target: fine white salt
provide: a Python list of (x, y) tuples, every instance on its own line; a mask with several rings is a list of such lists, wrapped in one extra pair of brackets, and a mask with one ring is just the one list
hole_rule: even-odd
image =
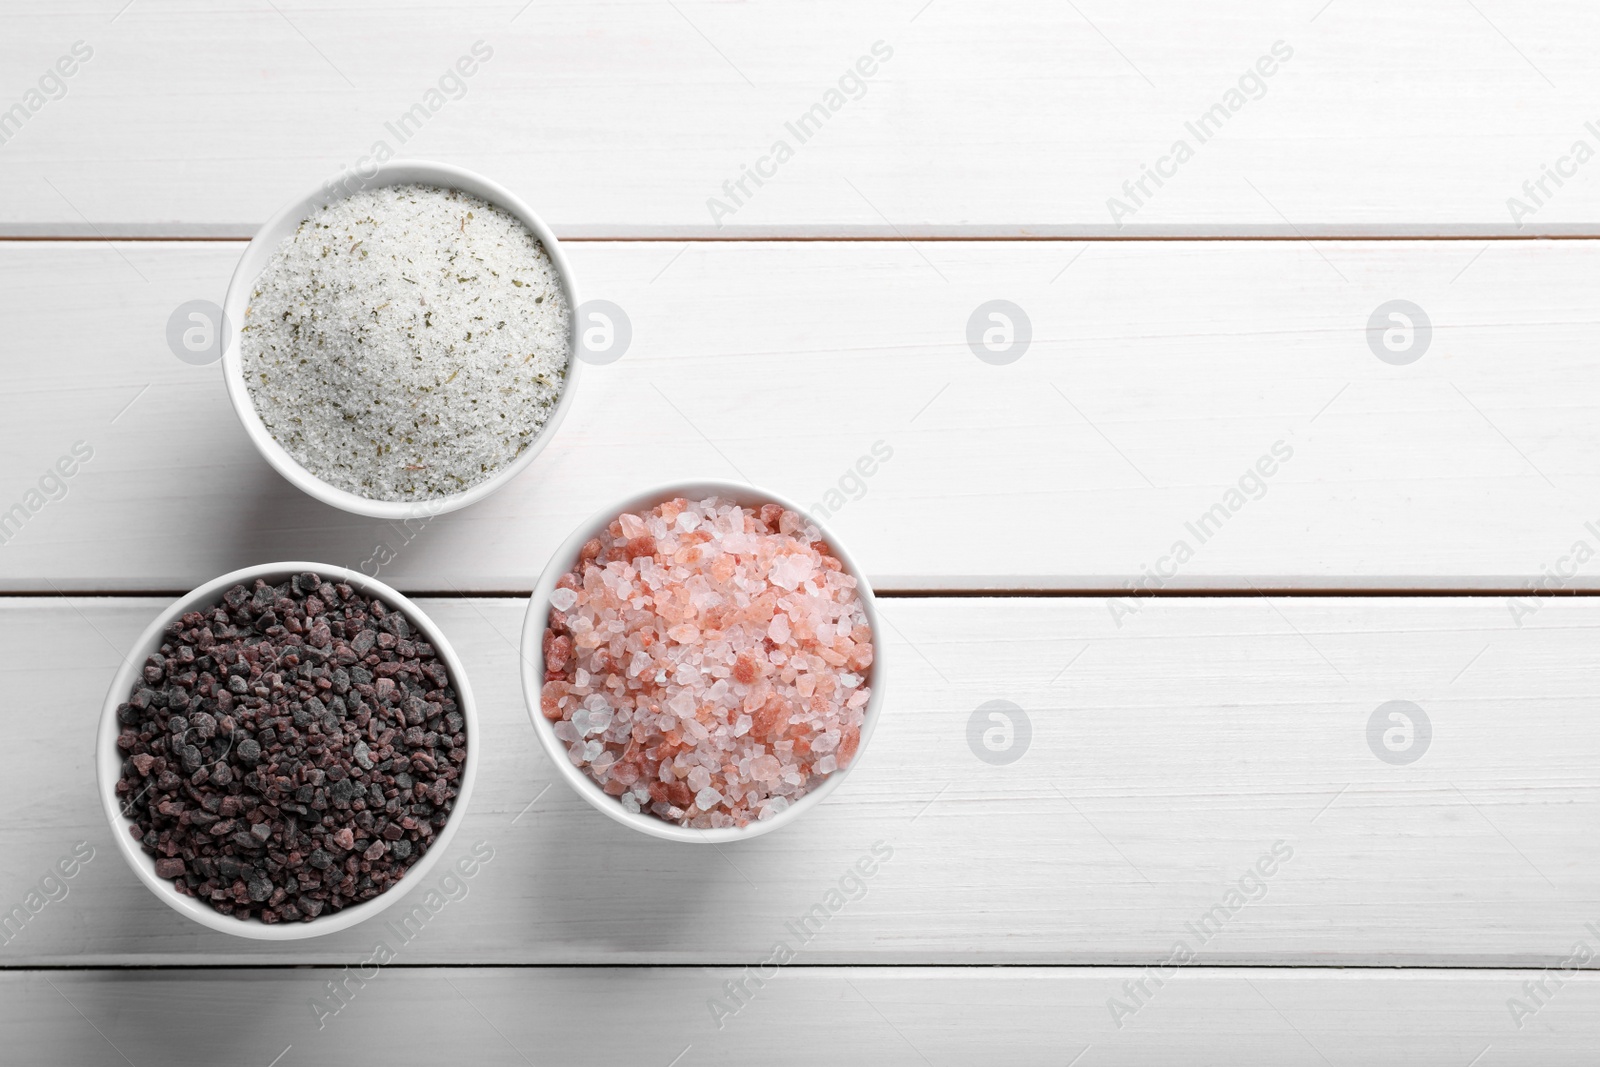
[(279, 247), (256, 283), (242, 330), (243, 370), (252, 401), (271, 435), (302, 465), (327, 484), (376, 500), (417, 501), (458, 493), (494, 475), (535, 439), (557, 404), (567, 376), (571, 318), (554, 263), (534, 234), (511, 214), (470, 194), (420, 184), (364, 190), (316, 211)]

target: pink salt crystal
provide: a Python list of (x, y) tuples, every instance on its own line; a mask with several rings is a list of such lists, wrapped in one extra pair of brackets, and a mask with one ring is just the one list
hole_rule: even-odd
[(757, 511), (712, 498), (668, 501), (648, 511), (618, 516), (601, 537), (585, 544), (576, 567), (557, 582), (544, 643), (546, 679), (541, 695), (541, 713), (558, 722), (570, 758), (626, 808), (694, 827), (742, 826), (783, 810), (853, 756), (869, 691), (860, 673), (841, 679), (846, 668), (863, 673), (872, 660), (871, 636), (853, 581), (804, 517), (770, 504)]
[(564, 670), (572, 652), (572, 642), (569, 636), (556, 634), (552, 631), (547, 630), (544, 642), (544, 651), (547, 672), (560, 672)]
[(789, 707), (779, 698), (774, 696), (754, 712), (753, 732), (762, 739), (782, 732), (788, 723)]
[(837, 758), (840, 767), (848, 766), (855, 754), (859, 745), (859, 727), (850, 727), (845, 732), (839, 744)]
[(565, 684), (555, 681), (547, 681), (541, 691), (541, 711), (547, 719), (558, 720), (562, 718), (559, 702), (564, 693)]

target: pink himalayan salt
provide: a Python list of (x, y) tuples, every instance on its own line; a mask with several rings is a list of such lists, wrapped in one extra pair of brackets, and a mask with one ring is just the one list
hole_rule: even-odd
[(578, 564), (557, 582), (544, 641), (546, 669), (540, 704), (574, 762), (626, 807), (692, 828), (740, 827), (783, 811), (830, 774), (848, 767), (859, 746), (874, 644), (855, 585), (809, 520), (773, 504), (754, 510), (714, 497), (696, 501), (671, 499), (642, 514), (622, 514), (581, 550)]

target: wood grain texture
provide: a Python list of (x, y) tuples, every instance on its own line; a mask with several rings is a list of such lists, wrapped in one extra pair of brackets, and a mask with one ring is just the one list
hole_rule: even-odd
[[(757, 964), (843, 881), (844, 901), (796, 949), (803, 964), (1152, 964), (1186, 941), (1200, 964), (1551, 966), (1600, 923), (1600, 866), (1587, 842), (1600, 815), (1600, 739), (1592, 723), (1600, 602), (1590, 598), (1554, 600), (1516, 629), (1499, 598), (1203, 598), (1150, 601), (1118, 630), (1099, 598), (885, 600), (890, 671), (884, 717), (860, 764), (829, 801), (783, 832), (712, 850), (647, 839), (603, 817), (555, 781), (524, 714), (513, 644), (524, 616), (522, 601), (448, 598), (423, 603), (462, 655), (481, 706), (483, 758), (478, 790), (452, 852), (487, 841), (496, 855), (404, 950), (402, 963)], [(0, 905), (13, 906), (81, 839), (97, 856), (0, 951), (8, 966), (352, 962), (390, 935), (383, 918), (343, 934), (277, 946), (202, 930), (164, 907), (123, 867), (93, 792), (91, 754), (98, 707), (121, 652), (162, 603), (152, 599), (23, 598), (0, 601), (0, 646), (8, 650), (0, 718), (13, 742), (0, 784)], [(1433, 732), (1423, 758), (1405, 767), (1380, 761), (1368, 746), (1368, 721), (1379, 704), (1401, 698), (1423, 707)], [(994, 699), (1013, 701), (1032, 730), (1022, 758), (1004, 767), (979, 760), (968, 736), (975, 710)], [(893, 853), (856, 887), (846, 876), (878, 844)], [(1206, 917), (1238, 886), (1253, 900), (1223, 921)], [(1266, 877), (1245, 877), (1274, 846), (1292, 852)]]
[(1541, 974), (1521, 971), (1367, 971), (1194, 968), (1166, 982), (1119, 1030), (1106, 1003), (1142, 974), (1127, 968), (784, 968), (718, 1030), (708, 1004), (742, 973), (723, 969), (382, 969), (365, 984), (349, 981), (349, 1003), (318, 1026), (311, 1004), (342, 971), (278, 970), (8, 972), (0, 976), (0, 1031), (19, 1060), (39, 1067), (232, 1062), (289, 1067), (362, 1061), (377, 1046), (403, 1050), (406, 1062), (453, 1062), (465, 1047), (482, 1064), (806, 1064), (824, 1061), (912, 1067), (965, 1063), (1100, 1067), (1213, 1064), (1277, 1067), (1459, 1067), (1472, 1062), (1496, 1067), (1590, 1065), (1600, 1021), (1600, 982), (1587, 972), (1564, 984), (1519, 1031), (1506, 1004)]
[[(0, 1060), (44, 1064), (348, 1064), (382, 1053), (420, 1062), (697, 1064), (814, 1063), (1589, 1065), (1600, 1037), (1596, 974), (1547, 971), (1600, 946), (1600, 735), (1593, 727), (1600, 598), (1254, 596), (1255, 592), (1600, 590), (1600, 298), (1587, 283), (1600, 250), (1600, 238), (1599, 149), (1598, 8), (1576, 0), (1294, 0), (1290, 4), (872, 0), (355, 5), (11, 0), (0, 21), (0, 511), (39, 504), (20, 529), (0, 529), (0, 593), (70, 594), (0, 598), (0, 959)], [(70, 595), (184, 590), (235, 566), (293, 556), (357, 567), (392, 553), (380, 576), (425, 600), (465, 660), (482, 706), (482, 780), (448, 864), (483, 842), (494, 859), (377, 921), (329, 939), (269, 946), (196, 929), (144, 891), (117, 855), (94, 792), (91, 751), (104, 685), (163, 597)], [(219, 300), (243, 245), (158, 239), (247, 236), (281, 204), (379, 149), (474, 168), (519, 192), (569, 243), (584, 294), (626, 308), (634, 346), (618, 364), (590, 368), (557, 440), (513, 486), (480, 506), (408, 529), (334, 513), (294, 491), (254, 454), (228, 406), (217, 369), (184, 366), (166, 348), (167, 316), (185, 300)], [(1244, 595), (1161, 599), (886, 597), (886, 716), (859, 767), (825, 805), (785, 831), (718, 851), (651, 841), (603, 818), (557, 783), (525, 720), (515, 656), (525, 591), (574, 524), (644, 485), (696, 476), (737, 477), (836, 512), (829, 520), (881, 591), (1108, 592), (1160, 573), (1163, 588)], [(1034, 341), (1017, 363), (992, 367), (968, 348), (969, 315), (995, 298), (1024, 308)], [(1395, 298), (1422, 305), (1434, 331), (1422, 360), (1393, 367), (1369, 349), (1368, 317)], [(1386, 763), (1371, 746), (1374, 711), (1394, 699), (1424, 708), (1432, 738), (1416, 763)], [(877, 45), (873, 75), (804, 138), (791, 125)], [(720, 1026), (711, 1007), (782, 944), (795, 958)], [(980, 759), (988, 702), (1008, 700), (1017, 762)], [(1129, 990), (1183, 945), (1194, 961), (1142, 1002)], [(730, 189), (782, 139), (792, 151), (763, 184)], [(354, 996), (321, 1026), (311, 1004), (335, 978)], [(77, 442), (94, 453), (61, 488), (47, 476)], [(77, 846), (95, 857), (64, 884), (43, 880)], [(41, 81), (77, 43), (92, 53), (64, 83)], [(1194, 156), (1137, 191), (1181, 139)], [(396, 964), (349, 982), (381, 940)], [(1204, 141), (1192, 126), (1220, 102), (1227, 117)], [(471, 78), (441, 81), (478, 44)], [(1204, 533), (1193, 525), (1220, 501), (1228, 517)], [(1247, 473), (1282, 443), (1272, 476)], [(1271, 77), (1240, 81), (1276, 49)]]
[[(218, 367), (189, 367), (167, 350), (166, 319), (184, 300), (221, 299), (241, 245), (180, 243), (0, 243), (0, 306), (15, 357), (0, 364), (1, 511), (20, 500), (79, 439), (95, 458), (0, 551), (0, 590), (184, 590), (237, 566), (296, 555), (360, 568), (381, 544), (397, 554), (381, 575), (404, 589), (446, 593), (529, 589), (554, 547), (585, 517), (644, 486), (697, 476), (738, 477), (814, 505), (843, 488), (830, 522), (881, 589), (1117, 589), (1161, 568), (1169, 588), (1516, 588), (1562, 568), (1549, 589), (1600, 588), (1600, 565), (1571, 559), (1576, 541), (1599, 549), (1600, 411), (1600, 295), (1588, 284), (1600, 243), (1347, 242), (939, 243), (577, 243), (569, 249), (586, 292), (627, 308), (635, 340), (619, 363), (586, 368), (571, 414), (534, 466), (493, 499), (410, 530), (338, 513), (295, 491), (254, 453), (227, 402)], [(1382, 363), (1367, 346), (1366, 323), (1380, 303), (1399, 297), (1421, 304), (1434, 324), (1429, 350), (1409, 367)], [(995, 297), (1021, 305), (1033, 323), (1033, 346), (1007, 367), (980, 362), (966, 344), (968, 316)], [(1279, 441), (1294, 454), (1245, 498), (1236, 487)], [(1189, 528), (1233, 489), (1238, 510), (1221, 526)], [(893, 455), (862, 479), (856, 467), (878, 442)], [(1164, 561), (1182, 539), (1194, 557)]]
[[(982, 5), (907, 0), (810, 4), (682, 2), (398, 4), (383, 9), (306, 2), (223, 6), (188, 0), (64, 4), (33, 0), (8, 4), (0, 47), (0, 103), (12, 105), (79, 39), (95, 53), (0, 149), (0, 227), (11, 234), (248, 234), (278, 206), (384, 143), (409, 157), (446, 159), (490, 175), (522, 193), (563, 235), (1246, 235), (1596, 232), (1600, 187), (1589, 170), (1560, 161), (1588, 131), (1600, 77), (1588, 54), (1600, 13), (1580, 0), (1531, 4), (1298, 0), (1266, 10), (1248, 1), (1125, 5), (1024, 0)], [(881, 40), (894, 56), (804, 144), (786, 129)], [(389, 129), (479, 40), (494, 56), (404, 140)], [(1106, 202), (1167, 156), (1181, 137), (1195, 153), (1118, 226)], [(757, 164), (775, 173), (730, 216), (714, 219), (706, 201)], [(1549, 165), (1568, 169), (1560, 188), (1548, 181), (1533, 214), (1516, 220), (1506, 204)], [(1257, 87), (1239, 80), (1280, 40), (1293, 56)], [(1232, 92), (1238, 105), (1203, 143), (1187, 128)], [(759, 162), (784, 138), (795, 154), (776, 168)]]

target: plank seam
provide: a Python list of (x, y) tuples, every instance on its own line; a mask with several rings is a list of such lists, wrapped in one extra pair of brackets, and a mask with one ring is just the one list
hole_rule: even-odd
[[(1184, 965), (1185, 972), (1253, 970), (1292, 971), (1410, 972), (1427, 971), (1494, 974), (1523, 971), (1543, 971), (1549, 967), (1518, 965), (1396, 964), (1218, 963)], [(0, 973), (113, 971), (257, 971), (342, 969), (346, 963), (241, 962), (196, 964), (25, 964), (0, 966)], [(886, 970), (1119, 970), (1148, 968), (1151, 964), (1146, 960), (1121, 963), (898, 963), (876, 962), (828, 963), (787, 963), (784, 970), (882, 969)], [(656, 964), (648, 963), (527, 963), (465, 962), (449, 963), (388, 963), (383, 970), (413, 970), (417, 971), (471, 969), (560, 970), (689, 970), (750, 966), (749, 962), (724, 962)], [(1566, 972), (1600, 974), (1600, 964), (1561, 967)]]
[[(626, 244), (631, 243), (908, 243), (1093, 243), (1118, 244), (1167, 243), (1298, 243), (1308, 241), (1351, 243), (1397, 242), (1519, 242), (1600, 240), (1600, 226), (1591, 231), (1541, 234), (1458, 233), (1358, 234), (1336, 232), (1295, 234), (1130, 235), (976, 234), (828, 234), (670, 235), (596, 236), (556, 234), (562, 243)], [(0, 234), (0, 243), (98, 243), (108, 241), (131, 243), (249, 243), (249, 235), (119, 234), (96, 235), (73, 233), (47, 234)]]
[[(1576, 588), (1557, 591), (1532, 591), (1525, 587), (1476, 587), (1446, 588), (1273, 586), (1267, 583), (1250, 588), (1205, 588), (1142, 590), (1132, 594), (1124, 587), (1028, 588), (873, 589), (875, 598), (891, 600), (937, 599), (1233, 599), (1266, 597), (1313, 599), (1418, 599), (1463, 598), (1486, 600), (1513, 598), (1583, 598), (1600, 596), (1600, 588)], [(154, 598), (174, 599), (187, 595), (190, 589), (80, 590), (0, 590), (0, 599), (55, 600), (78, 598), (119, 599)], [(488, 599), (526, 599), (532, 594), (532, 587), (520, 589), (459, 590), (400, 589), (406, 596), (445, 600)]]

